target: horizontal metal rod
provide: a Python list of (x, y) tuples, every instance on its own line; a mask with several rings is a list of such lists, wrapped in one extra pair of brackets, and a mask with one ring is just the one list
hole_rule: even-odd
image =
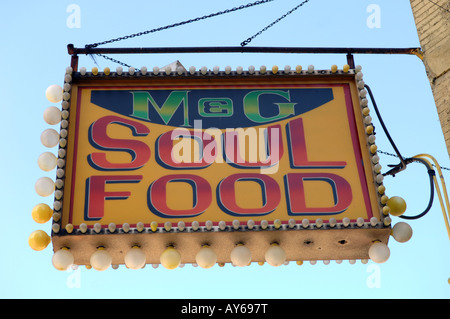
[(420, 56), (422, 52), (420, 48), (354, 48), (332, 47), (147, 47), (125, 48), (75, 48), (72, 43), (67, 46), (69, 55), (86, 54), (157, 54), (180, 53), (286, 53), (309, 54), (412, 54)]

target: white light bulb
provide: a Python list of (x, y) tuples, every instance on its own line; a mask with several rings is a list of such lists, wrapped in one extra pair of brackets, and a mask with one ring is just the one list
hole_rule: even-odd
[(285, 262), (286, 258), (286, 254), (284, 250), (277, 244), (274, 244), (270, 246), (270, 248), (266, 251), (265, 256), (265, 260), (271, 265), (275, 267), (282, 265)]
[(143, 268), (146, 262), (146, 258), (145, 254), (142, 249), (136, 246), (134, 246), (128, 251), (124, 257), (124, 261), (127, 267), (131, 269), (139, 269)]
[(44, 110), (43, 117), (46, 123), (50, 125), (54, 125), (59, 123), (61, 120), (61, 113), (60, 109), (55, 106), (50, 106)]
[(241, 267), (247, 266), (251, 261), (251, 252), (248, 248), (241, 244), (237, 246), (231, 251), (230, 257), (233, 264), (233, 265)]
[(43, 197), (45, 197), (49, 196), (54, 192), (55, 188), (55, 184), (51, 178), (47, 177), (41, 177), (36, 181), (35, 186), (35, 190), (37, 194)]
[(53, 103), (57, 103), (61, 101), (63, 97), (63, 90), (61, 86), (55, 84), (48, 87), (45, 94), (48, 100)]
[(377, 243), (372, 244), (370, 248), (369, 249), (369, 258), (373, 260), (374, 262), (379, 263), (383, 263), (387, 261), (390, 256), (390, 251), (387, 245), (383, 243), (379, 242), (375, 242)]
[(59, 134), (56, 130), (52, 129), (45, 129), (41, 134), (40, 138), (41, 142), (45, 147), (52, 148), (56, 146), (59, 142)]
[(217, 256), (213, 249), (212, 249), (208, 246), (205, 245), (200, 249), (195, 258), (196, 258), (196, 263), (202, 268), (206, 269), (210, 268), (216, 264), (217, 260)]
[(397, 242), (403, 243), (409, 241), (411, 238), (413, 233), (412, 229), (410, 225), (404, 222), (398, 222), (393, 226), (392, 231), (392, 235)]
[(110, 254), (103, 248), (99, 248), (91, 255), (90, 259), (90, 263), (93, 268), (99, 271), (103, 271), (107, 269), (111, 266), (112, 260), (112, 258)]
[(54, 253), (53, 257), (52, 258), (52, 263), (54, 267), (58, 270), (62, 271), (66, 271), (74, 262), (74, 258), (72, 254), (68, 249), (64, 248), (63, 248)]
[(291, 69), (291, 66), (290, 65), (286, 65), (284, 68), (284, 73), (290, 73)]
[(38, 158), (38, 166), (44, 171), (49, 171), (53, 170), (56, 166), (57, 162), (57, 158), (53, 153), (49, 152), (43, 152)]

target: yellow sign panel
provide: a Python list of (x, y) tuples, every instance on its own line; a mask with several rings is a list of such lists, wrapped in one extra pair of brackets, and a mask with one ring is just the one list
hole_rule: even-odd
[[(379, 173), (370, 117), (355, 78), (355, 71), (334, 73), (328, 71), (312, 74), (248, 74), (228, 76), (221, 73), (217, 75), (162, 75), (74, 74), (70, 95), (70, 123), (67, 137), (64, 188), (60, 225), (62, 230), (58, 235), (84, 234), (133, 229), (150, 234), (165, 230), (181, 234), (185, 229), (222, 231), (231, 230), (249, 231), (253, 229), (307, 229), (312, 224), (314, 229), (360, 227), (383, 228), (382, 195), (378, 190), (382, 183)], [(75, 230), (64, 233), (68, 225)]]

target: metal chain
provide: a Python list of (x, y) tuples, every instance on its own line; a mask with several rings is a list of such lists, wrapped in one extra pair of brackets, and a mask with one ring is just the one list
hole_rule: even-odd
[[(128, 67), (128, 68), (132, 67), (132, 66), (120, 61), (115, 59), (99, 53), (96, 53), (96, 55), (108, 60), (109, 60), (122, 66)], [(139, 72), (140, 70), (136, 68), (134, 69)]]
[(295, 11), (309, 1), (310, 0), (306, 0), (301, 3), (286, 13), (270, 24), (246, 40), (242, 42), (241, 43), (242, 48), (243, 47), (250, 43), (254, 38), (258, 36), (271, 27), (289, 15)]
[[(377, 150), (378, 153), (386, 155), (393, 157), (394, 157), (398, 158), (399, 157), (395, 154), (387, 152), (381, 150)], [(439, 167), (443, 170), (447, 170), (450, 171), (450, 168), (440, 166), (442, 167)], [(433, 163), (432, 166), (436, 167)]]
[(173, 24), (137, 33), (125, 36), (112, 39), (106, 41), (89, 44), (85, 46), (86, 49), (97, 47), (97, 46), (115, 42), (148, 34), (187, 24), (198, 21), (213, 17), (232, 12), (247, 8), (265, 3), (275, 1), (273, 0), (262, 0), (250, 3), (222, 11), (199, 17), (192, 19), (187, 20)]

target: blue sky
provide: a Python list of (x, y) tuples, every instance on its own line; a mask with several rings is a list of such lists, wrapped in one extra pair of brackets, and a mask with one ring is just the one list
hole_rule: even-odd
[[(41, 176), (53, 177), (54, 172), (44, 173), (37, 165), (37, 157), (47, 149), (39, 143), (40, 133), (49, 126), (42, 119), (43, 112), (50, 104), (45, 97), (45, 89), (52, 84), (63, 84), (64, 71), (71, 61), (65, 46), (71, 42), (77, 47), (162, 26), (248, 3), (236, 0), (222, 1), (191, 0), (147, 1), (9, 1), (0, 3), (2, 37), (0, 90), (1, 102), (0, 145), (3, 151), (0, 157), (0, 176), (2, 180), (0, 238), (3, 252), (0, 264), (0, 297), (5, 298), (418, 298), (450, 298), (450, 243), (437, 197), (430, 212), (423, 218), (409, 222), (414, 232), (412, 240), (402, 244), (390, 240), (391, 257), (385, 264), (337, 262), (285, 266), (275, 267), (254, 265), (242, 268), (227, 265), (206, 270), (189, 265), (172, 271), (148, 266), (142, 270), (132, 271), (123, 267), (100, 272), (80, 267), (77, 271), (61, 272), (51, 266), (52, 246), (41, 252), (32, 251), (27, 242), (29, 234), (38, 228), (50, 232), (50, 222), (41, 226), (31, 219), (31, 209), (39, 202), (51, 203), (51, 199), (38, 196), (34, 190), (34, 183)], [(370, 0), (326, 1), (310, 0), (307, 4), (252, 41), (248, 46), (339, 47), (419, 47), (419, 42), (408, 0)], [(355, 55), (355, 62), (362, 66), (365, 80), (372, 90), (385, 122), (402, 154), (408, 156), (424, 153), (432, 154), (443, 167), (450, 167), (449, 159), (430, 87), (423, 64), (416, 56), (382, 55)], [(300, 2), (276, 0), (270, 3), (164, 31), (116, 43), (116, 47), (149, 46), (237, 46)], [(323, 70), (336, 63), (339, 67), (346, 63), (345, 55), (239, 54), (161, 54), (137, 56), (112, 56), (136, 67), (164, 66), (178, 59), (187, 67), (241, 66), (310, 65)], [(408, 169), (395, 177), (386, 177), (384, 183), (390, 196), (402, 196), (408, 204), (407, 215), (417, 215), (427, 206), (429, 192), (428, 175), (421, 165), (411, 164)], [(366, 21), (373, 12), (366, 12), (370, 4), (376, 4), (380, 10), (380, 28), (370, 28)], [(70, 13), (66, 10), (73, 3), (80, 8), (80, 26), (72, 28), (66, 23)], [(374, 116), (379, 150), (394, 153)], [(382, 167), (398, 163), (398, 159), (380, 154)], [(94, 64), (90, 57), (80, 56), (80, 65), (90, 69)], [(115, 70), (116, 64), (98, 57), (99, 68), (108, 66)], [(444, 177), (450, 181), (450, 173), (444, 169)], [(401, 220), (393, 216), (393, 224)]]

